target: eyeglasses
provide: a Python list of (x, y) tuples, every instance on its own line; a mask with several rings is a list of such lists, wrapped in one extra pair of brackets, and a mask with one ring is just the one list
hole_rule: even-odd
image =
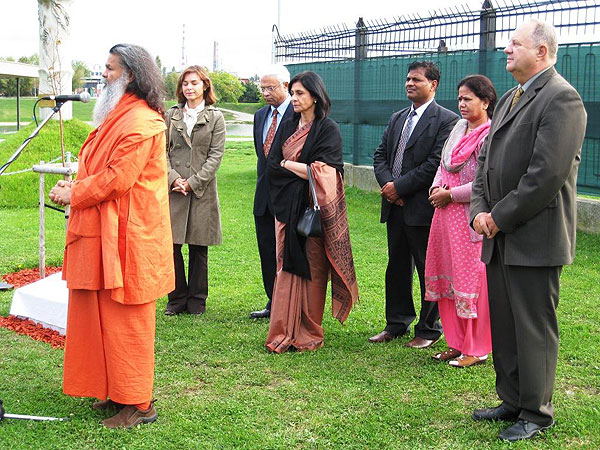
[(260, 91), (264, 93), (265, 92), (272, 93), (273, 91), (281, 86), (281, 84), (280, 84), (276, 86), (267, 86), (263, 87), (263, 86), (260, 87)]

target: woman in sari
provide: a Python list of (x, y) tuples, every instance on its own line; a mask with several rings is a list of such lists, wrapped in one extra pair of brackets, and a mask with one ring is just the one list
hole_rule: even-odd
[[(277, 271), (274, 287), (269, 332), (265, 346), (271, 352), (281, 353), (291, 348), (301, 351), (317, 349), (323, 345), (324, 334), (322, 323), (328, 279), (332, 279), (332, 314), (343, 324), (358, 296), (358, 290), (350, 242), (343, 179), (342, 141), (338, 125), (327, 117), (330, 107), (330, 101), (321, 78), (314, 72), (308, 71), (296, 75), (289, 84), (295, 116), (281, 124), (281, 131), (273, 144), (269, 158), (267, 173), (276, 221), (276, 239)], [(317, 197), (321, 210), (322, 236), (304, 238), (295, 231), (299, 218), (310, 202), (307, 167), (311, 168)]]
[(434, 359), (447, 362), (454, 367), (466, 367), (485, 362), (491, 350), (491, 340), (488, 299), (485, 266), (481, 259), (482, 238), (469, 227), (469, 212), (472, 183), (477, 167), (477, 157), (488, 133), (496, 99), (495, 88), (487, 77), (480, 75), (470, 75), (458, 83), (458, 104), (462, 119), (458, 121), (444, 145), (440, 165), (430, 191), (429, 201), (436, 208), (432, 222), (427, 250), (425, 274), (427, 300), (437, 301), (448, 350), (432, 355)]

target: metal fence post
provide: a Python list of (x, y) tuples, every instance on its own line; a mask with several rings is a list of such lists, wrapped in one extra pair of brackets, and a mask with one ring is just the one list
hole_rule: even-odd
[(16, 91), (17, 109), (16, 107), (17, 115), (17, 121), (16, 130), (19, 131), (20, 129), (20, 79), (18, 76), (16, 79)]
[(354, 90), (355, 100), (353, 103), (353, 115), (352, 119), (353, 139), (353, 152), (352, 165), (359, 165), (359, 130), (360, 124), (358, 119), (360, 106), (360, 101), (362, 97), (361, 92), (361, 61), (367, 58), (368, 39), (367, 28), (362, 17), (359, 17), (357, 24), (356, 22), (355, 44), (354, 67)]
[[(39, 174), (39, 265), (40, 277), (41, 279), (45, 278), (45, 175), (42, 171)], [(40, 166), (44, 165), (44, 160), (40, 161)]]
[(494, 51), (496, 47), (496, 12), (490, 0), (485, 0), (482, 5), (482, 9), (480, 15), (480, 29), (479, 62), (479, 73), (487, 76), (487, 59), (488, 51)]

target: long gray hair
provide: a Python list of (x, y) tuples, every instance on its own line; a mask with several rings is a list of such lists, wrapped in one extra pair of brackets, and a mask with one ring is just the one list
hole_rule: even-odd
[(140, 98), (145, 99), (151, 108), (164, 115), (164, 109), (163, 100), (165, 96), (163, 77), (154, 61), (148, 51), (139, 46), (130, 44), (117, 44), (110, 49), (109, 53), (118, 56), (121, 64), (124, 69), (133, 75), (133, 79), (127, 86), (126, 91), (136, 94)]

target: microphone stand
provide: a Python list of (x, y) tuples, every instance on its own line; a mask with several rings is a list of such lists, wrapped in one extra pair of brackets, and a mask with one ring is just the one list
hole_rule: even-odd
[(60, 109), (64, 105), (65, 101), (57, 101), (55, 106), (52, 109), (52, 113), (47, 116), (31, 134), (28, 138), (24, 140), (20, 147), (16, 150), (6, 163), (0, 167), (0, 176), (7, 169), (9, 165), (13, 163), (20, 155), (27, 145), (37, 136), (39, 132), (46, 124)]
[(4, 420), (5, 418), (8, 419), (30, 420), (37, 421), (68, 421), (71, 419), (68, 417), (60, 418), (39, 416), (12, 414), (5, 413), (2, 400), (0, 398), (0, 422)]
[[(0, 175), (5, 171), (7, 167), (17, 159), (28, 144), (37, 136), (39, 132), (54, 115), (58, 112), (65, 102), (66, 101), (56, 101), (55, 105), (52, 109), (52, 113), (47, 116), (13, 154), (5, 164), (0, 167)], [(0, 423), (5, 419), (31, 420), (36, 421), (67, 421), (71, 418), (60, 418), (39, 416), (12, 414), (6, 413), (3, 406), (3, 402), (0, 398)], [(7, 289), (10, 285), (3, 283), (0, 286), (1, 290)], [(72, 169), (68, 168), (66, 169), (70, 171)]]

